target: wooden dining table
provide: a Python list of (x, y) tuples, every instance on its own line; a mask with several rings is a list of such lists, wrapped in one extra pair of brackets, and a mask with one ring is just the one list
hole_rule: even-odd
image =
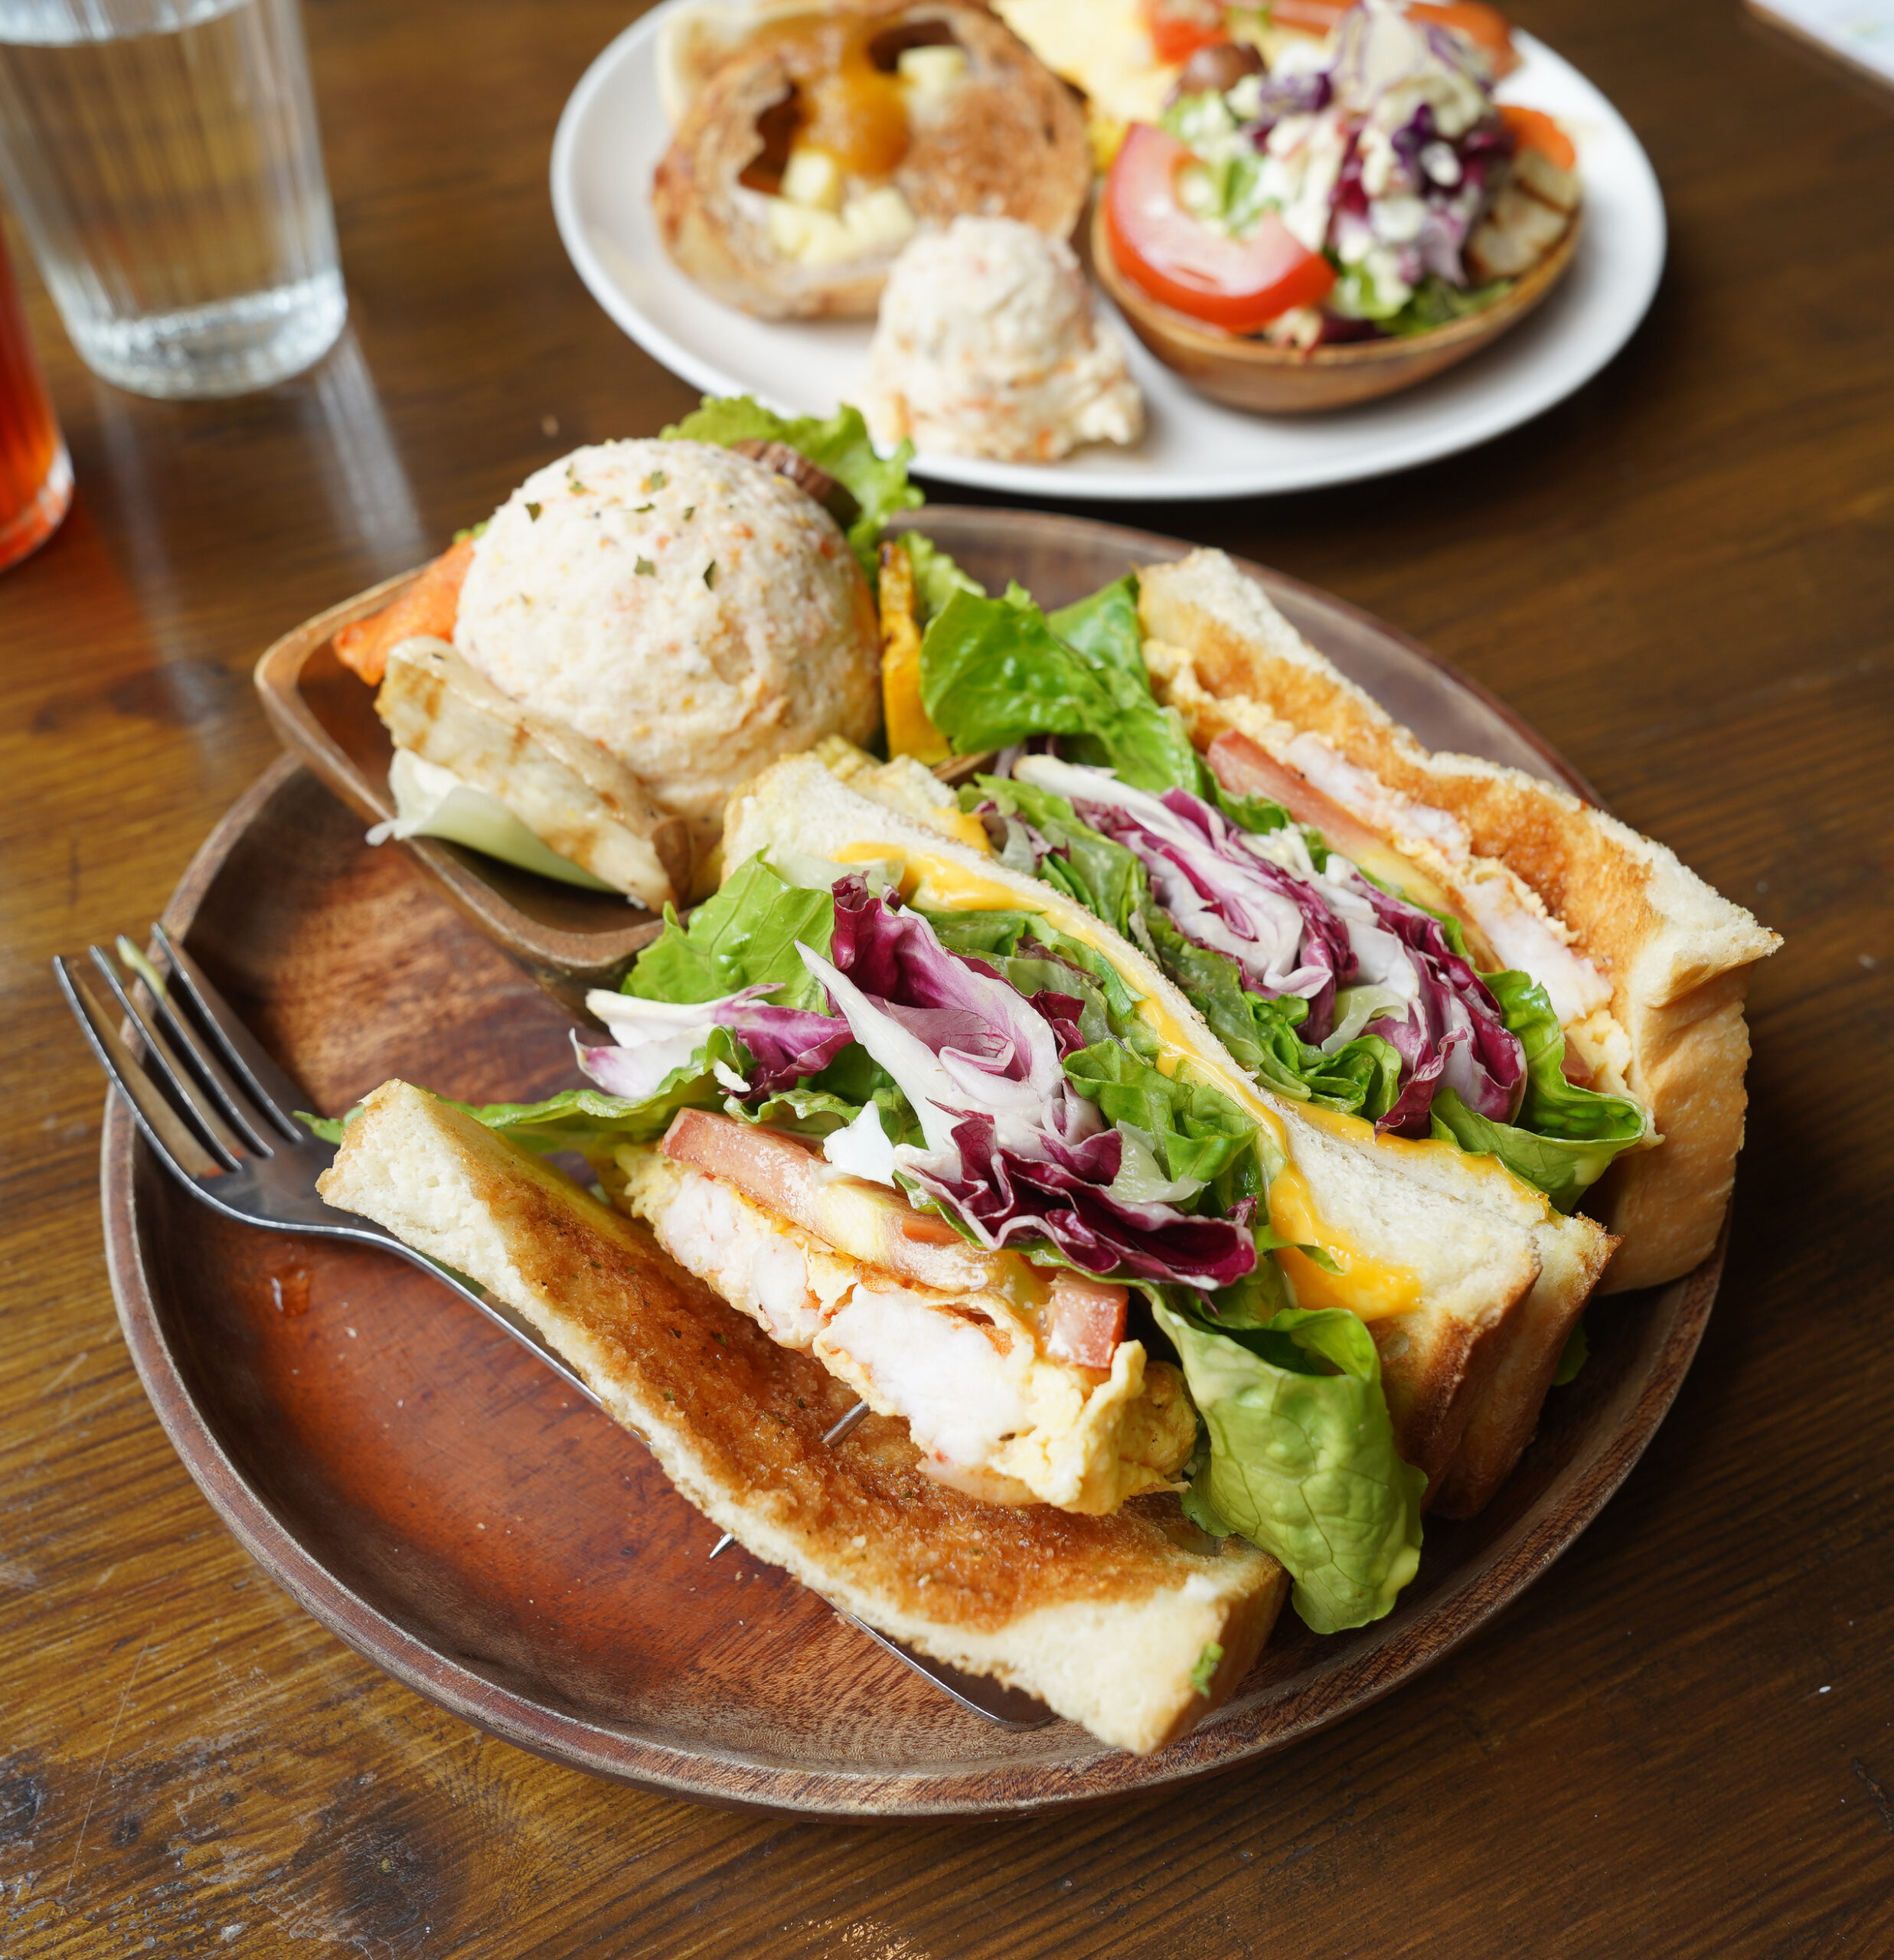
[(1287, 1750), (1153, 1795), (1022, 1820), (867, 1824), (731, 1813), (587, 1776), (482, 1733), (359, 1658), (250, 1563), (171, 1452), (121, 1341), (101, 1248), (101, 1080), (50, 978), (51, 956), (146, 928), (209, 828), (277, 754), (250, 678), (260, 649), (305, 616), (431, 555), (534, 469), (582, 442), (656, 433), (695, 396), (620, 334), (580, 284), (554, 231), (547, 167), (558, 109), (593, 56), (640, 10), (626, 0), (313, 0), (304, 10), (351, 308), (345, 338), (311, 374), (243, 400), (162, 404), (96, 382), (72, 353), (16, 232), (10, 239), (79, 486), (64, 528), (0, 583), (0, 966), (8, 1109), (0, 1139), (0, 1956), (315, 1953), (949, 1960), (949, 1956), (1871, 1955), (1894, 1953), (1894, 98), (1753, 20), (1732, 0), (1519, 0), (1511, 11), (1612, 96), (1651, 154), (1672, 227), (1661, 290), (1631, 345), (1572, 398), (1504, 437), (1422, 469), (1301, 495), (1102, 513), (1248, 555), (1394, 622), (1513, 705), (1622, 814), (1785, 936), (1752, 984), (1749, 1116), (1725, 1277), (1705, 1340), (1666, 1423), (1597, 1521), (1517, 1602), (1401, 1690)]

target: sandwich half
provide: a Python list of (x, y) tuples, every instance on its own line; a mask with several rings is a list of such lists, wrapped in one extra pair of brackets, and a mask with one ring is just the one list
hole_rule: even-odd
[(1201, 551), (1144, 575), (1138, 597), (1147, 660), (1158, 699), (1176, 708), (1222, 779), (1346, 816), (1444, 888), (1504, 958), (1543, 982), (1566, 1040), (1593, 1081), (1627, 1091), (1651, 1112), (1653, 1147), (1625, 1153), (1603, 1177), (1589, 1202), (1622, 1243), (1605, 1283), (1608, 1291), (1647, 1286), (1680, 1276), (1708, 1256), (1721, 1225), (1742, 1135), (1749, 1040), (1742, 1004), (1751, 969), (1781, 943), (1778, 936), (1706, 884), (1667, 849), (1555, 785), (1475, 757), (1431, 753), (1294, 631), (1259, 588), (1220, 553)]
[[(346, 1125), (330, 1196), (521, 1302), (522, 1285), (482, 1252), (495, 1206), (465, 1186), (442, 1200), (457, 1237), (428, 1235), (429, 1124), (544, 1152), (583, 1149), (641, 1239), (757, 1328), (901, 1427), (910, 1468), (993, 1512), (1155, 1520), (1182, 1545), (1243, 1539), (1285, 1570), (1301, 1617), (1319, 1631), (1361, 1625), (1384, 1614), (1417, 1568), (1423, 1493), (1450, 1461), (1462, 1410), (1542, 1270), (1530, 1229), (1452, 1191), (1389, 1175), (1370, 1153), (1256, 1092), (1195, 1008), (1137, 948), (1062, 893), (996, 860), (981, 825), (917, 765), (867, 766), (835, 743), (838, 774), (813, 755), (774, 765), (732, 804), (725, 841), (734, 868), (717, 895), (645, 949), (622, 992), (589, 998), (612, 1038), (580, 1050), (595, 1087), (473, 1113), (398, 1094), (412, 1121), (395, 1127), (392, 1089)], [(1011, 1664), (961, 1645), (951, 1657), (968, 1666)], [(906, 1637), (906, 1623), (870, 1605), (863, 1615)]]
[(782, 1566), (836, 1606), (939, 1660), (1026, 1690), (1114, 1746), (1142, 1753), (1164, 1746), (1223, 1701), (1260, 1651), (1288, 1590), (1282, 1567), (1241, 1539), (1214, 1540), (1188, 1525), (1171, 1498), (1141, 1500), (1106, 1516), (985, 1504), (920, 1472), (916, 1448), (900, 1421), (872, 1417), (832, 1448), (821, 1439), (852, 1399), (808, 1354), (778, 1344), (662, 1253), (648, 1233), (471, 1116), (408, 1084), (391, 1080), (366, 1099), (322, 1184), (329, 1203), (378, 1220), (407, 1243), (474, 1279), (518, 1312), (582, 1374), (614, 1418), (644, 1439), (679, 1491), (758, 1557)]
[(1347, 1311), (1372, 1332), (1399, 1455), (1434, 1484), (1445, 1475), (1474, 1394), (1497, 1364), (1506, 1331), (1539, 1282), (1543, 1265), (1529, 1217), (1518, 1205), (1487, 1201), (1483, 1167), (1461, 1155), (1445, 1159), (1434, 1178), (1403, 1176), (1389, 1152), (1263, 1089), (1234, 1060), (1200, 1011), (1144, 952), (1064, 891), (1001, 861), (991, 853), (842, 782), (813, 756), (778, 763), (730, 805), (725, 845), (731, 860), (875, 867), (949, 935), (1030, 945), (1040, 933), (1089, 955), (1122, 988), (1171, 1080), (1195, 1078), (1226, 1099), (1255, 1127), (1268, 1161), (1262, 1213), (1275, 1241), (1272, 1259), (1300, 1308)]
[(957, 590), (928, 623), (919, 663), (922, 710), (940, 744), (990, 765), (959, 796), (1004, 863), (1051, 884), (1141, 946), (1201, 1011), (1257, 1092), (1394, 1177), (1464, 1200), (1529, 1236), (1538, 1269), (1527, 1296), (1471, 1358), (1431, 1449), (1414, 1442), (1440, 1509), (1467, 1516), (1487, 1502), (1525, 1446), (1590, 1293), (1608, 1269), (1621, 1287), (1675, 1276), (1713, 1244), (1741, 1130), (1743, 973), (1776, 939), (1655, 845), (1546, 783), (1468, 758), (1432, 757), (1308, 646), (1223, 554), (1200, 551), (1047, 616), (1023, 599)]

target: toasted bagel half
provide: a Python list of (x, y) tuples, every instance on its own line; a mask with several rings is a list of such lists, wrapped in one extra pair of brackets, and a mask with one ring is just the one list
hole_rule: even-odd
[(1092, 171), (1082, 114), (1066, 87), (985, 8), (957, 0), (859, 0), (857, 5), (766, 18), (715, 67), (698, 90), (654, 177), (653, 207), (666, 247), (681, 268), (714, 296), (763, 318), (872, 316), (892, 260), (916, 230), (968, 213), (1009, 216), (1060, 237), (1071, 233), (1085, 201)]

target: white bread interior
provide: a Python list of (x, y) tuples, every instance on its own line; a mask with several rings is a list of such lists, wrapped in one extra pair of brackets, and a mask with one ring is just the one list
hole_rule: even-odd
[(1200, 550), (1141, 573), (1141, 614), (1156, 692), (1180, 710), (1200, 747), (1227, 730), (1243, 733), (1281, 760), (1289, 741), (1306, 730), (1393, 791), (1458, 819), (1471, 844), (1471, 858), (1424, 864), (1449, 884), (1497, 875), (1519, 880), (1610, 985), (1610, 1009), (1628, 1046), (1624, 1081), (1652, 1112), (1662, 1144), (1621, 1156), (1586, 1203), (1622, 1243), (1604, 1282), (1608, 1292), (1656, 1285), (1687, 1273), (1710, 1253), (1721, 1226), (1742, 1135), (1749, 1039), (1742, 1007), (1749, 969), (1781, 942), (1742, 907), (1721, 897), (1666, 849), (1565, 790), (1519, 770), (1467, 756), (1431, 753), (1307, 642), (1223, 553)]
[(1416, 1278), (1419, 1306), (1371, 1321), (1402, 1455), (1429, 1475), (1430, 1491), (1443, 1483), (1467, 1420), (1505, 1347), (1510, 1325), (1542, 1276), (1541, 1238), (1560, 1246), (1596, 1233), (1588, 1223), (1559, 1220), (1535, 1194), (1531, 1202), (1489, 1162), (1445, 1147), (1389, 1145), (1367, 1123), (1320, 1116), (1256, 1087), (1228, 1055), (1195, 1008), (1142, 954), (1050, 886), (1018, 873), (839, 782), (812, 756), (785, 758), (733, 798), (726, 815), (725, 859), (732, 868), (772, 846), (836, 863), (847, 854), (929, 857), (970, 870), (1004, 890), (1005, 897), (1105, 946), (1129, 985), (1171, 1023), (1204, 1077), (1278, 1119), (1292, 1167), (1305, 1178), (1324, 1228), (1337, 1243)]
[(1237, 1538), (1216, 1545), (1187, 1524), (1172, 1497), (1141, 1498), (1110, 1517), (983, 1504), (921, 1475), (904, 1424), (873, 1416), (833, 1448), (821, 1438), (853, 1397), (808, 1356), (782, 1348), (659, 1252), (648, 1232), (463, 1112), (403, 1082), (389, 1081), (368, 1097), (320, 1185), (328, 1203), (379, 1221), (407, 1245), (469, 1276), (519, 1313), (586, 1378), (614, 1418), (645, 1440), (678, 1490), (759, 1558), (782, 1566), (834, 1604), (939, 1661), (1027, 1690), (1112, 1746), (1145, 1753), (1175, 1740), (1225, 1700), (1259, 1653), (1286, 1594), (1288, 1578), (1277, 1562)]

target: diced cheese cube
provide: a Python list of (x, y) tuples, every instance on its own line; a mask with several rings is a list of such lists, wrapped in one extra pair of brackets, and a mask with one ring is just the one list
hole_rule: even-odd
[(966, 52), (956, 45), (920, 45), (903, 50), (896, 58), (899, 78), (911, 96), (929, 106), (948, 95), (965, 80), (969, 69)]
[(897, 187), (885, 185), (849, 200), (838, 213), (778, 198), (768, 200), (768, 228), (772, 247), (782, 256), (817, 268), (869, 257), (902, 244), (916, 230), (916, 219)]
[(836, 159), (829, 152), (811, 146), (792, 149), (781, 181), (781, 196), (793, 204), (837, 213), (841, 209), (844, 196), (841, 172)]

